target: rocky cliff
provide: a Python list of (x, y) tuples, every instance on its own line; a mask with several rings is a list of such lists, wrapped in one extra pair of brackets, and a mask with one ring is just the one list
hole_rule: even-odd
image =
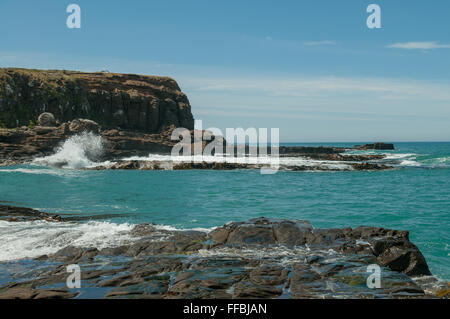
[(157, 133), (165, 130), (170, 127), (184, 127), (188, 129), (193, 129), (194, 123), (190, 105), (187, 97), (172, 78), (164, 77), (108, 73), (104, 72), (86, 73), (72, 71), (13, 69), (14, 68), (0, 69), (0, 127), (8, 128), (33, 125), (37, 122), (38, 116), (44, 112), (51, 112), (60, 123), (69, 121), (78, 118), (83, 118), (93, 120), (105, 128), (117, 128), (140, 131), (148, 133)]

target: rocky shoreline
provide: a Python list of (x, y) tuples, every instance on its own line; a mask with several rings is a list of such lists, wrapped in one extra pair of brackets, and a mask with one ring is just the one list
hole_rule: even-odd
[[(195, 169), (218, 170), (252, 169), (257, 169), (270, 168), (270, 166), (263, 164), (216, 162), (207, 162), (203, 161), (197, 162), (184, 162), (162, 161), (123, 160), (119, 160), (109, 164), (86, 168), (88, 170), (166, 170), (188, 170)], [(333, 166), (333, 162), (320, 165), (305, 165), (279, 164), (278, 169), (282, 171), (333, 171), (337, 172), (361, 170), (382, 170), (393, 169), (393, 167), (382, 164), (362, 162), (340, 162), (341, 167)]]
[[(188, 157), (183, 161), (175, 162), (170, 160), (162, 161), (122, 160), (122, 158), (134, 156), (148, 156), (149, 154), (170, 155), (173, 147), (177, 142), (170, 139), (174, 126), (166, 131), (154, 134), (116, 129), (104, 129), (97, 123), (91, 120), (83, 119), (76, 119), (56, 126), (47, 126), (23, 127), (12, 129), (0, 129), (0, 166), (7, 166), (24, 164), (32, 162), (36, 158), (52, 155), (61, 144), (72, 136), (89, 133), (101, 136), (103, 143), (102, 153), (91, 160), (101, 162), (108, 161), (112, 163), (89, 168), (97, 170), (112, 169), (138, 169), (147, 170), (168, 169), (172, 170), (201, 169), (227, 170), (232, 169), (260, 169), (264, 164), (253, 164), (251, 159), (235, 163), (231, 160), (225, 163), (219, 162), (194, 162)], [(392, 169), (392, 166), (376, 162), (383, 159), (385, 155), (361, 155), (342, 154), (350, 149), (335, 147), (328, 147), (280, 146), (277, 150), (281, 159), (287, 157), (295, 157), (324, 162), (317, 165), (308, 165), (280, 164), (279, 169), (287, 171), (341, 171), (364, 170), (381, 170)], [(227, 145), (224, 139), (211, 135), (212, 143), (220, 143), (218, 149), (225, 153)], [(193, 150), (197, 142), (202, 144), (201, 150), (208, 145), (206, 141), (196, 141), (194, 132), (192, 129), (190, 146)], [(244, 154), (258, 154), (261, 150), (246, 146)], [(234, 146), (234, 155), (238, 156), (238, 149)], [(332, 164), (336, 163), (342, 164), (341, 168)], [(275, 150), (268, 148), (268, 155)], [(43, 113), (51, 118), (51, 114)], [(50, 123), (55, 123), (53, 118)]]
[[(0, 298), (23, 298), (28, 299), (51, 298), (446, 298), (450, 296), (449, 283), (439, 281), (431, 275), (424, 257), (420, 251), (409, 239), (409, 232), (366, 226), (336, 229), (317, 229), (305, 220), (281, 220), (261, 217), (242, 222), (232, 222), (208, 232), (188, 230), (167, 230), (152, 224), (138, 224), (130, 232), (130, 242), (119, 246), (102, 248), (68, 246), (53, 254), (38, 257), (32, 261), (39, 266), (0, 288)], [(28, 209), (0, 205), (0, 219), (16, 218), (10, 222), (39, 219), (47, 220), (51, 223), (67, 222), (65, 218)], [(67, 274), (66, 267), (72, 263), (81, 267), (82, 289), (67, 289), (66, 284)], [(381, 288), (372, 289), (367, 287), (368, 266), (374, 264), (381, 266)]]

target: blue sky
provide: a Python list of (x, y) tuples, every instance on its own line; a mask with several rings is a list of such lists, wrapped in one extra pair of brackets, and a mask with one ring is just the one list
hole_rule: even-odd
[[(82, 70), (164, 75), (173, 76), (190, 99), (195, 119), (203, 120), (204, 128), (214, 126), (223, 130), (227, 127), (279, 127), (282, 142), (391, 141), (450, 141), (450, 2), (445, 0), (425, 1), (335, 0), (297, 1), (130, 1), (44, 0), (38, 1), (0, 0), (0, 24), (3, 36), (0, 45), (0, 66)], [(71, 2), (80, 5), (82, 12), (81, 30), (67, 29), (66, 24), (66, 8)], [(366, 7), (374, 2), (381, 7), (382, 29), (368, 29)]]

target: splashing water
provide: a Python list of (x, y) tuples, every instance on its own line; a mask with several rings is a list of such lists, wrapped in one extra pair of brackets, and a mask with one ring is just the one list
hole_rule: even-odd
[(83, 247), (91, 247), (100, 249), (108, 247), (114, 247), (130, 243), (134, 240), (129, 234), (134, 225), (126, 223), (119, 224), (108, 222), (98, 222), (90, 221), (86, 223), (54, 223), (43, 221), (17, 222), (12, 222), (0, 221), (0, 261), (14, 260), (24, 258), (33, 258), (47, 254), (52, 254), (63, 248), (68, 246)]
[(104, 150), (104, 142), (101, 136), (89, 132), (85, 132), (78, 135), (75, 135), (69, 138), (57, 149), (55, 154), (46, 157), (38, 158), (33, 161), (34, 164), (51, 166), (55, 167), (77, 169), (91, 166), (95, 164), (95, 161), (99, 159)]

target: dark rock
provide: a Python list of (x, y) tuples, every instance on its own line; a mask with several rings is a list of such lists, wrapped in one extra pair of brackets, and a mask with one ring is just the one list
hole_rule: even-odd
[(272, 227), (264, 225), (258, 224), (242, 224), (231, 230), (227, 240), (227, 244), (250, 245), (256, 244), (260, 245), (264, 245), (275, 244), (276, 242)]
[(213, 230), (208, 235), (214, 244), (221, 245), (219, 244), (224, 244), (227, 242), (231, 229), (229, 228), (224, 227), (220, 227)]
[(50, 254), (49, 259), (61, 262), (67, 262), (71, 263), (91, 260), (100, 252), (95, 248), (84, 248), (68, 246), (51, 255)]
[(58, 222), (63, 220), (59, 215), (42, 212), (33, 209), (21, 207), (16, 207), (5, 205), (0, 205), (0, 220), (4, 220), (12, 222), (27, 221), (38, 220), (42, 220), (54, 222)]
[(414, 276), (431, 275), (424, 257), (417, 247), (409, 241), (403, 240), (395, 241), (384, 246), (384, 248), (381, 253), (377, 257), (378, 261), (383, 265), (388, 267), (393, 270), (404, 273), (410, 276)]
[(288, 270), (279, 265), (263, 265), (254, 269), (250, 273), (250, 280), (253, 284), (265, 286), (269, 285), (272, 286), (276, 286), (284, 284), (286, 282), (288, 275)]
[(290, 246), (302, 245), (306, 243), (306, 238), (308, 233), (312, 232), (312, 227), (310, 223), (306, 221), (282, 221), (275, 224), (273, 228), (274, 233), (277, 243), (285, 245)]
[(355, 145), (354, 148), (356, 149), (367, 150), (371, 149), (380, 150), (394, 150), (394, 144), (377, 142), (378, 143), (359, 145)]

